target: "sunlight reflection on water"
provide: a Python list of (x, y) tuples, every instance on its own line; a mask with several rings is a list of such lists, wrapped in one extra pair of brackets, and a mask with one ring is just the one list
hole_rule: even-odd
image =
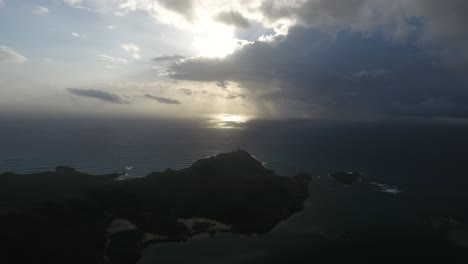
[(222, 129), (245, 129), (246, 127), (246, 123), (251, 119), (253, 119), (251, 117), (246, 115), (228, 114), (219, 114), (210, 117), (208, 123), (209, 123), (209, 127), (213, 128)]

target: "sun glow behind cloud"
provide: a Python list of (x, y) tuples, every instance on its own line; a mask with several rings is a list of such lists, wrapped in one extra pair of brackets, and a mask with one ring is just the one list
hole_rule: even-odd
[[(463, 0), (448, 0), (441, 3), (437, 0), (392, 1), (250, 0), (76, 0), (10, 1), (0, 0), (0, 29), (5, 28), (0, 45), (0, 79), (3, 85), (0, 94), (0, 112), (33, 110), (52, 114), (67, 112), (71, 114), (94, 113), (160, 116), (182, 118), (209, 118), (224, 126), (239, 126), (243, 121), (237, 116), (248, 115), (254, 118), (326, 118), (377, 117), (391, 115), (466, 116), (468, 112), (465, 102), (466, 70), (468, 55), (465, 35), (467, 6)], [(130, 103), (118, 104), (85, 96), (76, 96), (67, 91), (68, 87), (113, 93)], [(177, 100), (180, 104), (163, 104), (156, 100), (149, 100), (146, 94)], [(390, 59), (381, 61), (382, 53)], [(459, 68), (459, 72), (451, 71), (450, 67)], [(219, 113), (231, 114), (212, 118)], [(377, 96), (391, 94), (396, 96)]]
[(207, 57), (224, 57), (229, 54), (233, 52), (237, 47), (237, 41), (234, 37), (234, 32), (229, 27), (204, 21), (194, 26), (193, 31), (192, 30), (194, 36), (192, 45), (196, 51), (198, 56)]
[[(214, 1), (210, 0), (197, 2), (197, 5), (182, 5), (183, 1), (178, 4), (167, 1), (157, 2), (159, 1), (135, 0), (128, 0), (121, 3), (118, 10), (115, 14), (118, 16), (124, 16), (134, 11), (144, 11), (148, 13), (156, 24), (163, 24), (173, 26), (182, 32), (185, 32), (191, 39), (191, 43), (187, 43), (192, 49), (195, 57), (200, 57), (221, 58), (232, 53), (236, 50), (249, 42), (246, 40), (236, 39), (236, 32), (239, 30), (246, 30), (246, 28), (238, 29), (235, 24), (228, 24), (220, 22), (216, 17), (222, 12), (228, 10), (242, 11), (243, 15), (247, 14), (248, 18), (241, 17), (249, 24), (249, 19), (253, 18), (255, 14), (246, 11), (246, 5), (242, 5), (235, 1)], [(231, 7), (226, 10), (226, 6)]]

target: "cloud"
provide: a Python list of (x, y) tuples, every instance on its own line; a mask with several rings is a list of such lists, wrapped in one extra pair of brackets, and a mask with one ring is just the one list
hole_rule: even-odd
[(219, 97), (230, 100), (238, 98), (246, 99), (247, 97), (247, 95), (238, 93), (236, 92), (231, 91), (227, 91), (227, 94), (225, 95), (219, 96)]
[(403, 42), (413, 41), (426, 51), (443, 59), (448, 63), (461, 68), (468, 68), (468, 34), (465, 33), (468, 22), (468, 2), (464, 0), (449, 0), (445, 1), (433, 0), (414, 0), (410, 1), (402, 0), (389, 1), (385, 0), (351, 0), (347, 1), (335, 0), (321, 1), (323, 0), (287, 1), (276, 0), (278, 1), (263, 1), (259, 9), (266, 20), (273, 24), (283, 21), (288, 22), (290, 26), (299, 25), (312, 28), (319, 28), (333, 34), (343, 30), (350, 30), (367, 34), (381, 34), (390, 41)]
[(245, 29), (250, 27), (250, 23), (243, 15), (236, 11), (226, 11), (218, 14), (214, 17), (215, 19), (216, 20), (222, 23), (229, 25), (234, 26), (238, 28)]
[(178, 90), (178, 93), (182, 93), (186, 95), (186, 96), (190, 96), (195, 93), (196, 93), (196, 92), (190, 89), (184, 88), (182, 88)]
[(194, 3), (190, 0), (159, 0), (160, 4), (169, 10), (173, 11), (182, 15), (188, 20), (192, 20), (193, 16), (194, 7)]
[(28, 59), (24, 56), (18, 53), (17, 53), (8, 47), (0, 46), (0, 61), (21, 63), (27, 61)]
[(176, 80), (183, 80), (224, 84), (230, 81), (237, 83), (250, 91), (249, 98), (254, 100), (266, 115), (290, 114), (311, 117), (351, 117), (356, 118), (370, 116), (409, 115), (458, 117), (462, 115), (468, 118), (468, 107), (459, 107), (468, 104), (468, 79), (460, 72), (452, 69), (440, 60), (435, 59), (415, 43), (390, 42), (379, 34), (371, 35), (345, 30), (332, 35), (325, 30), (297, 26), (290, 29), (286, 37), (276, 39), (272, 42), (257, 42), (246, 46), (223, 59), (201, 58), (192, 58), (169, 66), (170, 77)]
[[(426, 0), (405, 1), (405, 10), (412, 16), (420, 18), (419, 26), (417, 36), (420, 45), (434, 54), (443, 58), (449, 63), (459, 67), (465, 69), (465, 73), (468, 73), (468, 45), (468, 34), (466, 34), (466, 26), (468, 23), (468, 2), (463, 0), (450, 0), (448, 1)], [(411, 19), (408, 19), (409, 23), (411, 23)]]
[(138, 53), (140, 50), (138, 46), (133, 44), (122, 44), (121, 47), (124, 51), (131, 53)]
[(50, 11), (49, 10), (49, 9), (43, 6), (37, 6), (33, 9), (33, 13), (37, 15), (41, 15), (44, 16), (48, 15)]
[[(240, 0), (225, 1), (213, 0), (160, 0), (156, 1), (142, 0), (122, 0), (116, 9), (115, 13), (122, 16), (134, 11), (143, 11), (149, 13), (153, 20), (158, 23), (169, 24), (184, 29), (189, 30), (193, 33), (197, 34), (210, 29), (218, 29), (219, 23), (223, 23), (242, 28), (247, 28), (250, 23), (245, 17), (253, 17), (257, 23), (262, 21), (261, 13), (257, 10), (261, 0), (254, 0), (250, 1)], [(234, 11), (226, 11), (227, 8)], [(215, 20), (218, 16), (220, 21)], [(198, 28), (198, 32), (193, 32), (197, 30)]]
[(72, 32), (72, 34), (71, 35), (76, 38), (82, 38), (86, 37), (86, 35), (80, 34), (76, 32)]
[[(245, 17), (250, 18), (252, 24), (261, 24), (264, 28), (256, 38), (265, 34), (264, 40), (271, 36), (270, 29), (274, 30), (275, 34), (287, 34), (289, 29), (299, 25), (310, 28), (325, 30), (332, 35), (344, 30), (350, 30), (367, 34), (380, 34), (390, 41), (403, 42), (415, 42), (427, 52), (442, 58), (448, 63), (460, 68), (468, 69), (468, 35), (465, 28), (468, 23), (468, 2), (464, 0), (391, 0), (278, 0), (254, 0), (250, 1), (240, 0), (225, 1), (213, 0), (161, 0), (157, 1), (143, 0), (124, 0), (116, 1), (110, 0), (104, 2), (113, 4), (115, 12), (122, 15), (136, 10), (148, 12), (156, 22), (169, 24), (191, 30), (207, 25), (200, 22), (209, 21), (208, 17), (220, 22), (243, 27), (247, 25)], [(184, 16), (187, 21), (181, 20), (179, 15)], [(236, 11), (224, 11), (228, 8)], [(101, 2), (96, 0), (86, 2)]]
[(5, 4), (4, 0), (0, 0), (0, 7), (4, 6)]
[(171, 24), (178, 23), (177, 20), (180, 20), (181, 16), (185, 19), (186, 22), (192, 22), (195, 18), (195, 12), (199, 3), (198, 1), (188, 0), (160, 0), (156, 1), (140, 0), (121, 0), (115, 13), (115, 14), (119, 16), (123, 16), (130, 12), (140, 10), (145, 11), (152, 15), (155, 20), (159, 22), (167, 23)]
[(79, 6), (83, 4), (83, 1), (81, 0), (63, 0), (63, 2), (71, 6)]
[(133, 44), (123, 44), (119, 47), (128, 53), (131, 53), (133, 58), (135, 59), (139, 59), (140, 58), (139, 51), (140, 53), (140, 49), (137, 45)]
[(156, 57), (152, 59), (153, 61), (158, 62), (172, 62), (181, 60), (185, 59), (185, 57), (180, 55), (163, 55)]
[(67, 91), (75, 95), (83, 97), (93, 98), (97, 99), (111, 103), (118, 104), (126, 104), (129, 102), (124, 100), (119, 96), (113, 93), (111, 93), (106, 91), (90, 89), (70, 88), (68, 88)]
[(223, 89), (227, 89), (227, 87), (229, 84), (230, 83), (225, 80), (220, 80), (222, 81), (217, 81), (216, 84), (216, 86), (221, 88)]
[[(276, 33), (281, 35), (266, 36), (252, 45), (245, 45), (242, 49), (223, 59), (197, 58), (187, 59), (169, 66), (170, 77), (174, 79), (218, 83), (222, 89), (226, 81), (233, 81), (251, 90), (265, 111), (289, 107), (307, 115), (364, 115), (368, 114), (389, 115), (414, 115), (453, 116), (468, 115), (466, 108), (460, 106), (468, 103), (466, 91), (468, 70), (468, 36), (465, 32), (468, 21), (468, 2), (461, 0), (440, 1), (436, 0), (393, 1), (379, 0), (352, 0), (348, 1), (334, 0), (278, 0), (264, 1), (252, 8), (242, 8), (240, 13), (259, 21), (267, 28), (274, 28)], [(201, 6), (208, 1), (197, 1)], [(362, 57), (356, 51), (362, 49)]]
[(145, 94), (144, 97), (147, 98), (154, 100), (155, 100), (159, 103), (166, 104), (180, 104), (182, 103), (178, 100), (169, 98), (154, 96), (149, 94)]
[[(468, 102), (465, 91), (467, 86), (463, 73), (468, 77), (468, 35), (465, 28), (468, 23), (468, 2), (464, 0), (393, 0), (286, 0), (264, 1), (164, 0), (159, 1), (141, 0), (104, 1), (90, 0), (82, 1), (64, 0), (67, 4), (90, 6), (95, 2), (112, 3), (115, 12), (129, 12), (137, 10), (146, 12), (158, 23), (176, 24), (184, 23), (182, 34), (188, 33), (207, 41), (205, 47), (217, 47), (216, 39), (207, 33), (208, 37), (195, 31), (215, 21), (241, 28), (251, 26), (247, 30), (235, 32), (234, 28), (214, 23), (214, 27), (227, 35), (252, 40), (263, 34), (262, 41), (245, 45), (238, 51), (222, 59), (198, 58), (185, 58), (179, 55), (155, 57), (154, 62), (172, 63), (167, 71), (174, 80), (186, 80), (198, 82), (213, 82), (225, 89), (229, 81), (249, 90), (249, 100), (255, 100), (266, 112), (285, 109), (293, 109), (309, 115), (336, 115), (376, 113), (381, 114), (418, 115), (462, 115), (465, 110), (461, 106)], [(97, 59), (110, 62), (123, 63), (140, 54), (139, 50), (121, 47), (130, 55), (123, 55), (119, 58), (98, 54)], [(0, 56), (6, 57), (4, 49)]]
[(100, 60), (104, 61), (113, 62), (126, 63), (127, 61), (127, 60), (120, 58), (110, 56), (106, 55), (96, 55), (97, 59)]
[[(350, 0), (346, 1), (338, 0), (329, 0), (325, 1), (319, 0), (308, 0), (304, 1), (263, 1), (260, 7), (260, 10), (267, 20), (272, 21), (287, 18), (300, 24), (304, 25), (313, 26), (321, 24), (332, 24), (341, 21), (346, 21), (348, 22), (358, 15), (361, 8), (370, 0)], [(381, 2), (380, 0), (376, 0), (373, 2)]]
[(61, 1), (70, 7), (90, 12), (97, 13), (110, 13), (114, 10), (115, 10), (121, 0), (62, 0)]

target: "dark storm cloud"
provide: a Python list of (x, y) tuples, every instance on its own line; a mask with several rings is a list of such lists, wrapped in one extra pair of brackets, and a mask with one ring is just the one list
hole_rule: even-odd
[(245, 29), (250, 27), (250, 23), (243, 15), (236, 11), (226, 11), (218, 14), (214, 17), (215, 19), (216, 20), (220, 22), (225, 24), (234, 26), (238, 28)]
[(93, 98), (97, 99), (111, 103), (118, 104), (125, 104), (129, 102), (124, 100), (119, 96), (115, 94), (105, 91), (100, 90), (88, 89), (72, 88), (68, 88), (67, 91), (73, 94), (78, 96), (85, 97)]
[(292, 5), (287, 2), (264, 0), (261, 5), (260, 9), (265, 17), (271, 21), (274, 21), (283, 18), (292, 18), (297, 20), (303, 24), (321, 23), (329, 21), (331, 19), (336, 20), (349, 19), (356, 15), (361, 8), (369, 1), (367, 0), (349, 0), (345, 1), (339, 0), (309, 0), (297, 5)]
[(421, 17), (421, 29), (418, 33), (418, 40), (421, 46), (429, 50), (434, 54), (443, 58), (449, 63), (464, 70), (465, 74), (468, 74), (468, 36), (466, 26), (468, 23), (468, 1), (462, 0), (448, 0), (444, 1), (432, 0), (417, 0), (413, 1), (407, 1), (408, 9), (412, 11), (412, 15), (416, 17)]
[(257, 100), (271, 103), (274, 106), (286, 100), (294, 103), (288, 107), (321, 116), (356, 117), (363, 115), (385, 115), (460, 116), (468, 117), (468, 97), (467, 80), (460, 72), (452, 70), (438, 59), (423, 51), (419, 45), (412, 43), (403, 43), (389, 42), (379, 34), (369, 35), (343, 30), (333, 36), (322, 30), (299, 27), (291, 28), (287, 38), (272, 43), (256, 42), (222, 59), (199, 58), (186, 60), (185, 62), (171, 65), (172, 79), (222, 83), (229, 81), (237, 82), (257, 95)]
[(466, 26), (468, 22), (468, 1), (464, 0), (414, 0), (410, 1), (404, 0), (350, 0), (346, 1), (338, 0), (307, 0), (298, 4), (292, 4), (287, 1), (274, 1), (264, 0), (260, 6), (260, 10), (267, 20), (273, 22), (283, 18), (290, 19), (305, 27), (321, 28), (334, 33), (344, 29), (369, 34), (377, 33), (392, 41), (411, 41), (415, 42), (426, 51), (441, 58), (450, 64), (463, 69), (468, 69), (468, 34), (466, 34)]
[(260, 9), (265, 17), (271, 21), (274, 21), (283, 18), (289, 17), (292, 15), (291, 12), (290, 7), (282, 6), (277, 3), (277, 2), (273, 1), (269, 1), (265, 0), (266, 1), (263, 1), (260, 7)]
[(156, 62), (171, 62), (178, 61), (184, 59), (185, 59), (185, 57), (180, 55), (163, 55), (153, 58), (152, 60)]
[(149, 94), (145, 94), (144, 97), (147, 98), (157, 101), (158, 103), (167, 104), (181, 104), (179, 100), (169, 98), (154, 96)]

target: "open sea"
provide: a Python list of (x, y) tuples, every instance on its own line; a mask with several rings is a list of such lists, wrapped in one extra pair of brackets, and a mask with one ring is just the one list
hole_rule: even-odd
[[(304, 170), (314, 178), (310, 185), (311, 196), (305, 201), (305, 209), (280, 224), (268, 234), (249, 236), (218, 234), (212, 238), (196, 239), (184, 242), (151, 245), (145, 249), (140, 264), (161, 263), (307, 263), (319, 253), (326, 255), (338, 244), (341, 248), (350, 245), (369, 248), (372, 242), (384, 238), (389, 245), (393, 238), (409, 243), (398, 245), (408, 254), (432, 253), (430, 247), (420, 253), (417, 242), (434, 240), (433, 246), (442, 254), (450, 252), (452, 246), (463, 251), (468, 249), (468, 127), (467, 123), (443, 122), (367, 122), (295, 121), (250, 121), (242, 129), (215, 129), (199, 121), (171, 121), (144, 119), (133, 120), (127, 119), (12, 119), (0, 119), (0, 173), (8, 171), (23, 173), (51, 170), (60, 165), (71, 166), (88, 173), (108, 173), (128, 170), (129, 175), (137, 177), (168, 168), (178, 169), (190, 166), (197, 159), (240, 148), (246, 150), (281, 175), (293, 175)], [(347, 188), (326, 177), (330, 172), (359, 170), (366, 179)], [(375, 254), (393, 254), (385, 248), (376, 248)], [(360, 254), (355, 249), (346, 254)]]

